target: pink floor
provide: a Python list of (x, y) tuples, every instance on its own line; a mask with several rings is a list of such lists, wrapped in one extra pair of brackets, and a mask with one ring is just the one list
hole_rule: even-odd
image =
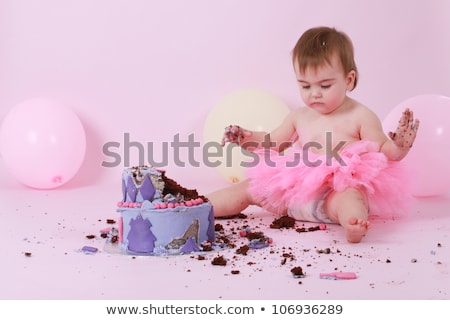
[[(450, 197), (418, 199), (408, 218), (392, 221), (373, 220), (370, 232), (359, 245), (345, 242), (340, 226), (330, 225), (326, 231), (299, 233), (292, 229), (279, 230), (268, 228), (274, 218), (255, 206), (246, 210), (247, 220), (218, 220), (227, 230), (249, 224), (254, 231), (261, 231), (274, 240), (269, 248), (250, 251), (246, 256), (235, 253), (235, 248), (207, 254), (205, 260), (198, 260), (196, 255), (169, 257), (134, 257), (109, 253), (98, 232), (107, 226), (106, 219), (116, 219), (115, 206), (120, 192), (118, 185), (91, 186), (43, 191), (27, 189), (9, 181), (4, 181), (0, 186), (3, 256), (0, 268), (0, 299), (197, 299), (295, 299), (450, 299)], [(354, 280), (328, 280), (319, 278), (320, 272), (346, 271), (355, 272), (359, 277)], [(217, 255), (223, 255), (228, 261), (227, 266), (213, 266), (210, 261)], [(79, 251), (85, 244), (99, 248), (99, 252), (91, 256)], [(304, 278), (293, 278), (290, 269), (300, 265), (306, 274)], [(219, 186), (205, 183), (199, 190), (211, 190)], [(236, 238), (236, 244), (245, 244), (245, 238)], [(329, 254), (317, 252), (327, 248), (331, 249)], [(86, 239), (90, 234), (97, 235), (96, 239)], [(240, 274), (231, 274), (232, 270), (238, 270)], [(304, 224), (307, 228), (315, 224)], [(297, 228), (303, 223), (297, 222)]]

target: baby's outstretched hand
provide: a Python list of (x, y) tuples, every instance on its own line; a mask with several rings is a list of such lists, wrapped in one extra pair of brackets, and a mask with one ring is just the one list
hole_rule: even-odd
[(231, 125), (227, 127), (226, 126), (225, 130), (221, 145), (223, 146), (227, 143), (235, 143), (239, 145), (240, 145), (243, 138), (248, 137), (252, 135), (251, 131), (246, 130), (236, 125)]
[(419, 127), (419, 120), (414, 118), (413, 113), (408, 107), (402, 114), (400, 121), (399, 119), (399, 124), (395, 132), (389, 132), (389, 136), (395, 144), (399, 147), (404, 148), (408, 148), (412, 147), (414, 141)]

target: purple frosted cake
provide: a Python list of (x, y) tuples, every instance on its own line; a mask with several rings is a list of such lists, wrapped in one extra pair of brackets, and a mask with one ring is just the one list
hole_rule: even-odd
[(215, 237), (213, 208), (207, 198), (198, 194), (195, 189), (186, 189), (173, 180), (167, 177), (164, 171), (146, 166), (141, 166), (124, 169), (122, 176), (122, 200), (118, 204), (117, 210), (120, 214), (119, 223), (119, 242), (123, 253), (147, 255), (168, 255), (190, 253), (202, 250), (204, 244), (214, 242)]

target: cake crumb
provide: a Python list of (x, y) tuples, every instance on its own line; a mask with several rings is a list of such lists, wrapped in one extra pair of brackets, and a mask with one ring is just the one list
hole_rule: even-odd
[(242, 246), (236, 250), (237, 255), (238, 254), (247, 255), (247, 253), (250, 248), (248, 245), (244, 245)]
[(292, 267), (291, 272), (295, 279), (296, 278), (300, 278), (305, 276), (305, 273), (304, 275), (302, 267), (298, 266), (293, 268)]
[(222, 256), (217, 256), (219, 257), (215, 257), (212, 261), (211, 263), (212, 265), (216, 265), (225, 266), (227, 264), (227, 260)]
[(295, 225), (295, 221), (297, 221), (293, 218), (288, 216), (283, 216), (279, 218), (274, 220), (270, 226), (270, 228), (274, 229), (289, 228), (293, 228)]

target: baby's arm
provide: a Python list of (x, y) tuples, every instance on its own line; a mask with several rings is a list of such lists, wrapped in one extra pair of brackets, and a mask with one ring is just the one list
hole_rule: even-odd
[(225, 128), (225, 131), (222, 140), (221, 145), (223, 146), (227, 143), (234, 143), (240, 145), (243, 143), (244, 139), (252, 136), (253, 132), (249, 130), (247, 130), (237, 125), (229, 125), (229, 126)]
[(380, 152), (384, 153), (389, 160), (399, 161), (403, 159), (408, 153), (414, 142), (419, 125), (419, 120), (414, 120), (412, 111), (406, 109), (403, 113), (396, 131), (395, 133), (389, 131), (389, 139), (384, 132), (380, 120), (372, 113), (364, 117), (365, 121), (361, 128), (361, 139), (373, 141), (379, 144), (380, 148)]
[(270, 141), (270, 134), (266, 132), (262, 131), (254, 131), (248, 130), (237, 125), (229, 125), (225, 130), (221, 145), (223, 146), (227, 143), (234, 143), (238, 145), (247, 150), (252, 151), (257, 148), (264, 146), (264, 141)]
[(394, 143), (401, 148), (411, 148), (416, 137), (417, 131), (419, 127), (419, 120), (417, 119), (414, 120), (413, 112), (407, 108), (403, 113), (401, 119), (399, 120), (399, 124), (395, 132), (389, 132), (389, 136)]
[(288, 147), (289, 142), (295, 132), (294, 116), (292, 111), (284, 120), (279, 127), (269, 133), (270, 132), (248, 130), (236, 125), (231, 125), (225, 128), (225, 132), (222, 141), (222, 146), (229, 142), (238, 144), (238, 145), (247, 150), (252, 151), (259, 148), (270, 148), (277, 151), (281, 151)]
[(419, 126), (419, 120), (414, 118), (412, 110), (406, 109), (402, 114), (397, 128), (395, 132), (390, 132), (388, 133), (390, 140), (386, 141), (382, 146), (381, 151), (391, 160), (400, 160), (404, 158), (408, 153), (414, 142)]

